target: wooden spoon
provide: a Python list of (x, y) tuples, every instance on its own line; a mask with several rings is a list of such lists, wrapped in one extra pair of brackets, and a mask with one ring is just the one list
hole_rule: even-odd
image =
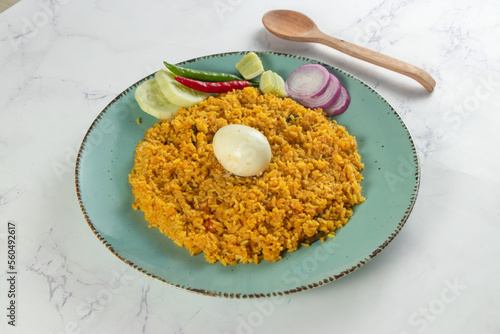
[(326, 45), (351, 56), (388, 69), (407, 76), (414, 79), (427, 89), (430, 93), (433, 91), (436, 84), (435, 80), (424, 70), (415, 66), (368, 49), (344, 41), (325, 34), (319, 30), (315, 23), (308, 17), (301, 13), (289, 10), (273, 10), (268, 12), (264, 15), (262, 20), (265, 27), (273, 34), (281, 38), (294, 41), (318, 43)]

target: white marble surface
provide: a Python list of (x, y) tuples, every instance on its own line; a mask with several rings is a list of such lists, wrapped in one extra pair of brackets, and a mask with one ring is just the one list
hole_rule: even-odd
[[(500, 275), (500, 160), (498, 154), (500, 115), (500, 3), (496, 0), (406, 0), (334, 1), (150, 0), (142, 1), (24, 0), (0, 15), (0, 310), (0, 333), (357, 333), (500, 333), (500, 290), (497, 283)], [(421, 158), (422, 178), (420, 195), (409, 221), (389, 247), (363, 268), (330, 285), (285, 297), (279, 304), (269, 299), (237, 300), (207, 297), (176, 289), (141, 274), (120, 261), (94, 236), (84, 219), (77, 201), (74, 183), (74, 159), (85, 131), (103, 107), (125, 88), (159, 67), (165, 59), (175, 62), (213, 53), (242, 50), (274, 50), (312, 57), (348, 71), (379, 91), (399, 112), (414, 137)], [(425, 68), (436, 78), (437, 88), (431, 95), (410, 79), (355, 60), (323, 46), (282, 41), (266, 32), (260, 19), (267, 10), (286, 8), (305, 12), (325, 32)], [(16, 327), (8, 325), (7, 222), (17, 224), (18, 259)]]

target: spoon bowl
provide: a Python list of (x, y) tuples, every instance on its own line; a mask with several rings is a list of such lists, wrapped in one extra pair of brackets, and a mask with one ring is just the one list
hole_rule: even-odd
[(319, 43), (333, 48), (348, 55), (407, 76), (419, 82), (427, 91), (432, 92), (436, 84), (435, 80), (424, 70), (415, 66), (396, 59), (351, 43), (338, 39), (323, 33), (311, 19), (305, 15), (299, 12), (288, 10), (273, 10), (266, 13), (262, 19), (264, 26), (273, 34), (283, 39), (294, 41)]
[(295, 11), (283, 10), (274, 10), (266, 13), (263, 18), (263, 24), (273, 34), (281, 38), (294, 41), (305, 41), (304, 38), (308, 38), (308, 36), (317, 34), (319, 30), (315, 23), (313, 21), (303, 14)]

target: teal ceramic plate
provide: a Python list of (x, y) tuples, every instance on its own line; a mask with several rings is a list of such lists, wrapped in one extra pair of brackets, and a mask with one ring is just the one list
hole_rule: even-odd
[[(127, 89), (113, 100), (98, 116), (89, 129), (79, 151), (76, 167), (76, 185), (78, 197), (83, 213), (92, 230), (108, 249), (125, 262), (143, 273), (176, 287), (203, 294), (236, 298), (246, 298), (281, 295), (311, 289), (339, 279), (361, 267), (385, 248), (399, 232), (407, 220), (416, 200), (420, 177), (417, 154), (410, 133), (396, 111), (376, 92), (358, 79), (341, 70), (322, 64), (338, 77), (351, 94), (351, 104), (348, 111), (335, 119), (357, 138), (360, 154), (365, 165), (362, 185), (366, 201), (355, 207), (354, 214), (346, 226), (336, 232), (336, 237), (284, 255), (283, 259), (275, 263), (245, 264), (226, 266), (206, 262), (203, 255), (190, 256), (187, 250), (179, 247), (156, 229), (149, 228), (141, 211), (132, 210), (133, 196), (127, 178), (132, 168), (135, 148), (146, 132), (157, 120), (141, 111), (134, 98), (135, 87), (152, 76), (144, 78)], [(222, 72), (234, 72), (236, 63), (245, 52), (234, 52), (207, 56), (183, 62), (183, 66), (197, 69)], [(285, 78), (298, 66), (317, 61), (294, 55), (260, 52), (260, 56), (266, 69), (272, 69)]]

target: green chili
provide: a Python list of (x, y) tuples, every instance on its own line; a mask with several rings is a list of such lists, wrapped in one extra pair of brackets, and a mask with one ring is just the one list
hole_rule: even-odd
[(165, 66), (173, 73), (178, 76), (203, 81), (215, 82), (219, 82), (239, 80), (244, 80), (236, 75), (226, 73), (210, 72), (191, 69), (186, 68), (174, 65), (164, 62)]

